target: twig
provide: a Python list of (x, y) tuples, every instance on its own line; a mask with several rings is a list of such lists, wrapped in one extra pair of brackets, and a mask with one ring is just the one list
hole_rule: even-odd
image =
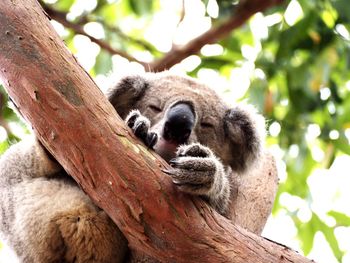
[(157, 49), (151, 44), (143, 40), (134, 38), (127, 35), (118, 28), (113, 26), (109, 24), (103, 19), (99, 17), (93, 16), (90, 15), (92, 14), (87, 14), (82, 16), (82, 17), (78, 19), (77, 24), (85, 24), (91, 22), (97, 22), (101, 24), (107, 30), (117, 35), (121, 38), (134, 44), (136, 44), (149, 51), (152, 51)]
[(181, 11), (179, 20), (177, 24), (178, 27), (183, 21), (185, 17), (186, 12), (185, 7), (185, 0), (182, 0), (181, 5)]
[(282, 3), (285, 0), (268, 0), (264, 1), (258, 0), (242, 0), (235, 10), (235, 12), (227, 21), (216, 27), (213, 27), (203, 34), (196, 38), (190, 41), (185, 45), (181, 47), (173, 46), (172, 50), (158, 60), (157, 60), (150, 64), (140, 61), (126, 53), (112, 47), (107, 43), (92, 36), (85, 32), (80, 24), (76, 24), (67, 20), (66, 17), (66, 13), (51, 9), (51, 8), (44, 4), (41, 5), (50, 17), (64, 25), (65, 27), (70, 28), (79, 34), (85, 35), (102, 48), (113, 54), (117, 54), (131, 61), (137, 62), (144, 66), (146, 71), (150, 71), (157, 72), (165, 70), (180, 62), (184, 59), (191, 55), (198, 53), (204, 45), (214, 43), (221, 39), (225, 38), (231, 31), (239, 27), (249, 19), (255, 13), (264, 11), (268, 8)]
[(111, 54), (116, 55), (114, 54), (119, 55), (129, 60), (130, 61), (134, 61), (146, 67), (147, 63), (140, 61), (126, 53), (120, 50), (114, 48), (107, 43), (102, 40), (96, 38), (85, 32), (82, 26), (78, 24), (76, 24), (67, 20), (66, 17), (67, 14), (64, 12), (58, 11), (51, 8), (46, 5), (42, 4), (42, 6), (47, 14), (53, 19), (57, 21), (63, 25), (64, 26), (71, 29), (78, 34), (79, 34), (83, 35), (87, 37), (93, 42), (97, 44), (102, 48), (107, 51)]

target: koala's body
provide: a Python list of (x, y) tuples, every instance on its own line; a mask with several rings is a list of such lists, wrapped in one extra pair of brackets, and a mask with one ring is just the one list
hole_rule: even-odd
[[(121, 117), (125, 119), (127, 124), (142, 141), (160, 155), (171, 165), (172, 169), (165, 171), (181, 191), (202, 197), (221, 214), (235, 221), (237, 209), (232, 205), (252, 207), (247, 201), (238, 201), (239, 192), (237, 184), (249, 170), (255, 171), (264, 156), (263, 144), (265, 130), (263, 118), (250, 108), (240, 105), (229, 108), (213, 90), (191, 78), (172, 75), (168, 73), (150, 73), (143, 75), (128, 76), (119, 80), (107, 93), (107, 97)], [(127, 242), (119, 230), (102, 210), (95, 206), (77, 185), (50, 156), (36, 139), (30, 141), (18, 143), (10, 148), (0, 159), (0, 229), (9, 244), (15, 251), (22, 262), (48, 263), (53, 262), (127, 262)], [(270, 211), (275, 192), (266, 195), (267, 204), (263, 210), (264, 221)], [(246, 226), (250, 231), (259, 232), (265, 222), (261, 222), (257, 228)]]

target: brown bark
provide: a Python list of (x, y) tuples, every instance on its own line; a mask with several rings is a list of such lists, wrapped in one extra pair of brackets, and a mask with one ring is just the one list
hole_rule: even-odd
[(13, 100), (21, 112), (32, 125), (40, 139), (66, 170), (70, 173), (97, 205), (104, 209), (117, 224), (128, 240), (131, 248), (163, 261), (176, 262), (311, 262), (286, 247), (271, 242), (235, 226), (228, 220), (216, 213), (200, 200), (178, 192), (169, 179), (161, 171), (166, 165), (163, 161), (145, 149), (130, 133), (114, 110), (86, 72), (77, 63), (54, 31), (39, 4), (34, 0), (1, 0), (0, 8), (0, 76)]

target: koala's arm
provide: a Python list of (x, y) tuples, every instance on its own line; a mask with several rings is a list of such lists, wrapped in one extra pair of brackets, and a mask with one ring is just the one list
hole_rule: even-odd
[(220, 214), (227, 215), (230, 196), (230, 184), (228, 176), (231, 170), (225, 171), (223, 164), (221, 163), (210, 149), (198, 143), (192, 143), (194, 144), (180, 146), (177, 153), (177, 157), (169, 162), (174, 169), (165, 171), (169, 175), (172, 177), (173, 182), (181, 191), (204, 197)]
[(178, 185), (182, 191), (203, 196), (208, 199), (209, 203), (220, 213), (227, 216), (231, 216), (229, 212), (232, 199), (232, 191), (231, 187), (233, 182), (232, 175), (236, 174), (241, 178), (247, 177), (251, 170), (260, 168), (264, 149), (263, 144), (265, 136), (265, 120), (261, 115), (257, 114), (254, 108), (246, 105), (237, 105), (226, 112), (224, 119), (225, 140), (218, 151), (229, 165), (224, 166), (222, 161), (216, 157), (212, 150), (200, 144), (193, 144), (180, 147), (173, 165), (175, 166), (176, 170), (172, 175), (175, 184), (179, 181)]
[[(181, 190), (193, 194), (200, 195), (208, 199), (209, 203), (219, 212), (224, 215), (228, 215), (230, 209), (229, 204), (232, 199), (232, 174), (236, 174), (242, 178), (249, 176), (250, 170), (259, 169), (264, 150), (263, 144), (265, 136), (265, 120), (261, 115), (257, 114), (254, 108), (246, 105), (238, 105), (226, 111), (224, 119), (225, 140), (216, 151), (221, 154), (220, 157), (226, 161), (223, 162), (216, 157), (212, 150), (200, 144), (192, 144), (180, 147), (178, 151), (176, 159), (170, 163), (175, 167), (174, 171), (170, 173), (173, 179), (174, 183), (178, 185)], [(229, 164), (224, 166), (223, 163)]]
[[(183, 145), (179, 147), (176, 153), (176, 157), (168, 162), (174, 168), (170, 170), (162, 170), (171, 177), (174, 184), (178, 186), (179, 190), (192, 194), (202, 196), (220, 213), (227, 216), (227, 210), (230, 197), (230, 184), (228, 176), (232, 170), (226, 171), (225, 170), (223, 165), (209, 148), (204, 146), (199, 143), (193, 143), (189, 145)], [(134, 131), (135, 135), (141, 139), (148, 147), (152, 148), (158, 139), (157, 134), (149, 131), (150, 121), (137, 110), (133, 110), (126, 118), (127, 125)]]
[(55, 161), (50, 159), (50, 158), (45, 150), (38, 140), (34, 138), (29, 139), (31, 140), (25, 140), (18, 143), (12, 146), (1, 156), (0, 161), (0, 179), (2, 184), (12, 184), (20, 182), (24, 179), (29, 178), (27, 179), (51, 175), (59, 171), (62, 167)]

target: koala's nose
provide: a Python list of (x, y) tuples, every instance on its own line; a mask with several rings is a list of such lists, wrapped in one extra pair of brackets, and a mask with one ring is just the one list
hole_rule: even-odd
[(171, 107), (167, 113), (163, 131), (163, 138), (166, 140), (175, 142), (179, 144), (186, 143), (191, 133), (194, 126), (195, 120), (195, 115), (194, 111), (190, 105), (186, 103), (178, 103)]

